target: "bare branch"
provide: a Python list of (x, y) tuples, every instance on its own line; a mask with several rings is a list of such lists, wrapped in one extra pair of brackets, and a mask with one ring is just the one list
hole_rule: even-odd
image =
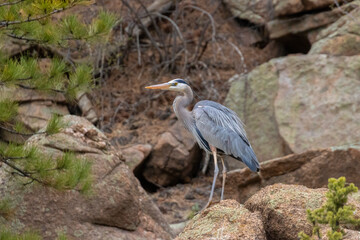
[(188, 60), (187, 57), (187, 48), (185, 39), (184, 39), (182, 34), (177, 24), (170, 18), (160, 13), (152, 13), (155, 15), (165, 19), (169, 21), (176, 30), (178, 35), (182, 41), (183, 42), (185, 54), (184, 59), (183, 73), (185, 74), (186, 69)]
[[(156, 32), (158, 35), (161, 42), (161, 44), (165, 45), (165, 42), (163, 38), (164, 38), (162, 32), (157, 24), (155, 20), (150, 13), (151, 12), (157, 11), (162, 12), (169, 8), (171, 6), (171, 2), (168, 1), (170, 0), (166, 0), (163, 2), (164, 0), (160, 0), (154, 3), (147, 7), (145, 6), (141, 0), (136, 0), (141, 6), (144, 10), (146, 14), (146, 18), (141, 20), (145, 27), (146, 26), (147, 27), (152, 23)], [(136, 34), (136, 36), (139, 36), (141, 34)], [(134, 29), (135, 33), (138, 30)], [(167, 50), (168, 49), (165, 49), (165, 53)], [(166, 57), (167, 57), (166, 53), (165, 56)], [(149, 21), (150, 18), (151, 22)]]
[(137, 50), (138, 54), (138, 65), (141, 66), (141, 55), (140, 42), (139, 37), (140, 39), (139, 35), (136, 35)]
[(347, 11), (343, 9), (338, 0), (334, 0), (334, 2), (336, 6), (339, 10), (340, 12), (347, 16), (348, 16), (353, 20), (357, 22), (359, 21), (350, 13), (352, 12), (347, 12)]
[(211, 14), (205, 10), (196, 6), (191, 5), (187, 5), (183, 7), (185, 8), (183, 9), (187, 8), (191, 8), (199, 11), (203, 13), (208, 16), (208, 17), (210, 20), (212, 27), (212, 41), (216, 41), (215, 36), (216, 38), (216, 31), (215, 22)]
[[(161, 57), (162, 58), (163, 58), (162, 53), (160, 49), (156, 43), (156, 42), (147, 28), (142, 22), (140, 18), (136, 13), (135, 11), (130, 5), (127, 1), (128, 0), (122, 0), (122, 3), (134, 14), (136, 19), (146, 34), (149, 38), (153, 45), (159, 53)], [(137, 33), (135, 33), (140, 35), (140, 32)]]
[(238, 54), (239, 55), (243, 65), (244, 73), (248, 72), (247, 71), (247, 65), (246, 65), (244, 57), (241, 51), (236, 45), (231, 42), (227, 40), (225, 41), (230, 44)]

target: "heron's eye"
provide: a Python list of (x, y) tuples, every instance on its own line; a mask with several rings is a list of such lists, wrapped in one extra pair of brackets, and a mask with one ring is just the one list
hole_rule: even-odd
[(172, 83), (172, 86), (177, 86), (177, 84), (179, 83), (176, 82)]

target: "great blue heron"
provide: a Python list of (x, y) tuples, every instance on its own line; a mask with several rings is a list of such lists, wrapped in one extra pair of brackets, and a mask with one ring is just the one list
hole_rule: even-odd
[[(235, 112), (220, 104), (212, 101), (207, 100), (199, 101), (190, 112), (187, 108), (193, 100), (193, 92), (190, 86), (182, 79), (174, 79), (166, 83), (145, 87), (148, 89), (158, 89), (182, 92), (183, 96), (177, 96), (173, 103), (173, 108), (178, 119), (182, 121), (185, 127), (193, 136), (198, 143), (200, 147), (208, 153), (213, 155), (215, 170), (209, 200), (205, 207), (206, 208), (211, 204), (217, 177), (219, 171), (217, 161), (217, 154), (222, 155), (222, 154), (229, 155), (243, 162), (253, 171), (259, 171), (259, 163), (253, 150), (248, 140), (242, 123)], [(222, 156), (221, 158), (223, 169), (223, 175), (221, 195), (221, 200), (223, 200), (226, 175), (226, 169)]]

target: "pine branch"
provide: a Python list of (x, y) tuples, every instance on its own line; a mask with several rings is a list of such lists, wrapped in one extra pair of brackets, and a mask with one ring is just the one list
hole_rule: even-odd
[(10, 133), (17, 134), (24, 136), (31, 136), (35, 134), (42, 134), (45, 132), (33, 133), (20, 133), (16, 131), (9, 128), (5, 127), (0, 124), (0, 129), (2, 129)]
[(68, 8), (60, 8), (62, 9), (57, 9), (47, 14), (41, 15), (33, 18), (29, 18), (26, 20), (7, 21), (1, 21), (0, 24), (0, 28), (2, 28), (6, 27), (10, 25), (20, 24), (30, 22), (37, 21), (48, 17), (52, 15), (66, 10)]
[(38, 41), (37, 39), (24, 37), (25, 36), (20, 36), (13, 34), (7, 33), (6, 35), (11, 38), (19, 40), (29, 41), (33, 41), (34, 42)]
[(24, 171), (16, 166), (10, 162), (8, 160), (10, 159), (5, 159), (1, 157), (0, 156), (0, 161), (7, 165), (11, 168), (17, 171), (20, 175), (20, 176), (25, 177), (27, 177), (34, 181), (35, 181), (42, 184), (47, 185), (47, 184), (38, 179), (33, 177), (32, 175), (31, 177), (31, 174)]
[(19, 1), (11, 2), (1, 3), (0, 6), (1, 7), (5, 6), (14, 5), (22, 2), (26, 0), (17, 0)]
[[(14, 84), (17, 86), (24, 89), (35, 90), (40, 90), (36, 87), (32, 87), (27, 85), (19, 84)], [(46, 90), (55, 92), (60, 93), (64, 93), (66, 92), (61, 90), (55, 89), (46, 89)]]
[[(7, 33), (6, 35), (11, 38), (19, 40), (35, 42), (41, 42), (41, 40), (33, 38), (30, 38), (13, 34)], [(96, 37), (96, 35), (91, 35), (93, 36), (74, 37), (66, 37), (59, 40), (63, 41), (80, 40), (85, 40), (83, 41), (89, 40)]]

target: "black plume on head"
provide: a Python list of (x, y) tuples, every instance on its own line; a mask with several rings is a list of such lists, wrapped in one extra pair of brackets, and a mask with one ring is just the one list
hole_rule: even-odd
[(188, 85), (189, 85), (187, 82), (182, 79), (175, 79), (174, 81), (178, 83), (182, 83)]

